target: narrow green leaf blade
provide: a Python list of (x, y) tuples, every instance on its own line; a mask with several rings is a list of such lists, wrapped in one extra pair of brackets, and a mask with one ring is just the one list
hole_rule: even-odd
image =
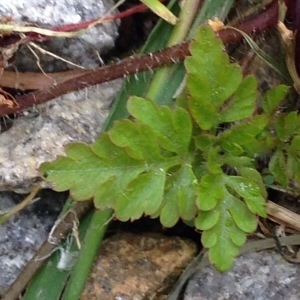
[(147, 6), (156, 14), (168, 22), (174, 25), (176, 23), (177, 19), (175, 15), (166, 7), (158, 0), (139, 0)]

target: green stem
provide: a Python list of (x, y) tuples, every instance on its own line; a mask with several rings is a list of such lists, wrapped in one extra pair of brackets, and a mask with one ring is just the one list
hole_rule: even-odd
[[(69, 281), (62, 299), (67, 300), (72, 299), (78, 299), (86, 281), (93, 261), (106, 229), (108, 223), (113, 211), (107, 210), (105, 211), (97, 211), (93, 212), (92, 218), (86, 235), (84, 239), (83, 246)], [(133, 77), (129, 84), (123, 89), (121, 95), (114, 106), (110, 115), (104, 127), (105, 129), (110, 128), (114, 120), (128, 116), (126, 109), (126, 103), (128, 96), (134, 94), (142, 95), (147, 87), (148, 78), (152, 75), (149, 71), (148, 74), (144, 73), (137, 75), (138, 80)], [(194, 14), (189, 14), (197, 12), (195, 8), (195, 3), (199, 0), (186, 0), (183, 4), (183, 8), (180, 14), (179, 24), (175, 27), (174, 32), (168, 41), (167, 45), (175, 44), (182, 41), (189, 33), (189, 29), (194, 18)], [(150, 52), (165, 46), (165, 42), (169, 34), (172, 29), (170, 25), (160, 22), (161, 26), (157, 26), (152, 36), (148, 41), (143, 50), (146, 52)], [(166, 71), (165, 82), (159, 82), (160, 86), (168, 85), (171, 77), (176, 72), (177, 79), (172, 78), (172, 83), (176, 91), (176, 84), (181, 82), (185, 72), (182, 63), (179, 70), (176, 66), (171, 67), (171, 71)], [(169, 93), (163, 100), (159, 99), (159, 104), (166, 103), (171, 104), (174, 91), (171, 87)], [(223, 10), (224, 1), (216, 0), (208, 0), (205, 2), (214, 5), (214, 2), (218, 2), (219, 6), (215, 11)], [(177, 0), (171, 0), (169, 4), (178, 10)], [(225, 1), (227, 5), (230, 1)]]
[[(188, 34), (194, 19), (198, 11), (198, 7), (201, 1), (197, 0), (187, 0), (183, 2), (183, 5), (179, 16), (179, 20), (173, 30), (172, 34), (167, 44), (168, 47), (175, 45), (185, 40), (185, 39)], [(169, 66), (171, 67), (166, 67), (158, 70), (155, 75), (148, 89), (146, 96), (146, 98), (152, 99), (158, 101), (161, 94), (165, 92), (163, 91), (170, 88), (170, 85), (168, 83), (173, 73), (177, 68), (173, 66)]]
[[(64, 288), (72, 271), (67, 269), (63, 270), (59, 270), (57, 267), (58, 262), (62, 260), (62, 249), (66, 249), (69, 245), (62, 243), (59, 250), (57, 244), (52, 250), (48, 246), (46, 250), (42, 250), (43, 246), (40, 248), (39, 252), (35, 258), (33, 258), (33, 262), (37, 263), (36, 259), (50, 254), (55, 249), (57, 250), (52, 254), (50, 259), (41, 268), (32, 279), (30, 284), (22, 298), (23, 300), (42, 299), (48, 299), (50, 300), (59, 299)], [(22, 273), (10, 288), (3, 298), (4, 299), (15, 299), (20, 293), (30, 278), (31, 273), (22, 271)], [(70, 219), (66, 220), (65, 214), (71, 211), (75, 213), (76, 208), (78, 205), (74, 206), (74, 201), (69, 198), (58, 220), (63, 224), (72, 223)], [(88, 212), (80, 224), (79, 232), (79, 239), (82, 240), (86, 233), (92, 217), (92, 212)], [(74, 239), (69, 252), (75, 254), (78, 249), (75, 239)], [(53, 234), (53, 239), (59, 238), (62, 233), (62, 229), (56, 233), (56, 230)], [(28, 271), (30, 263), (26, 267)], [(72, 221), (76, 221), (74, 217)], [(77, 217), (80, 217), (79, 213)], [(61, 225), (57, 225), (58, 228)], [(24, 284), (24, 280), (27, 282)], [(44, 244), (44, 246), (49, 244)], [(52, 287), (55, 286), (55, 289)]]
[[(170, 38), (168, 44), (169, 46), (181, 42), (187, 36), (188, 40), (192, 38), (197, 27), (206, 20), (215, 18), (216, 17), (222, 21), (226, 18), (235, 1), (233, 0), (206, 0), (201, 7), (200, 12), (197, 8), (199, 4), (198, 1), (186, 0), (183, 4), (179, 18), (178, 24), (174, 27), (174, 32)], [(146, 97), (154, 100), (161, 105), (170, 105), (170, 99), (174, 98), (174, 94), (176, 94), (184, 79), (185, 71), (182, 63), (158, 70), (153, 78), (148, 90)], [(195, 15), (192, 13), (198, 13)]]
[(95, 210), (92, 217), (90, 224), (84, 239), (83, 246), (81, 250), (77, 261), (67, 285), (64, 293), (62, 299), (67, 300), (79, 299), (85, 284), (90, 272), (90, 268), (96, 256), (99, 246), (103, 239), (108, 224), (112, 215), (112, 210), (108, 210), (102, 211)]
[(193, 25), (191, 32), (195, 32), (193, 31), (205, 20), (217, 18), (222, 21), (224, 21), (233, 5), (235, 1), (233, 0), (205, 0), (203, 4), (200, 12), (197, 16)]
[(172, 33), (166, 47), (170, 47), (180, 43), (184, 41), (189, 32), (194, 19), (196, 16), (198, 12), (198, 8), (200, 3), (200, 0), (186, 0), (183, 4), (179, 17), (178, 21), (172, 32)]
[[(128, 112), (126, 108), (127, 99), (133, 95), (140, 96), (144, 96), (150, 81), (154, 74), (149, 71), (147, 72), (138, 73), (125, 79), (125, 83), (122, 88), (119, 94), (115, 100), (110, 113), (105, 123), (104, 128), (109, 129), (112, 125), (114, 120), (125, 118), (129, 116)], [(166, 48), (166, 46), (174, 28), (173, 26), (160, 19), (157, 23), (140, 52), (142, 54), (150, 53)], [(168, 7), (172, 12), (176, 14), (180, 11), (177, 0), (170, 0), (168, 6)]]

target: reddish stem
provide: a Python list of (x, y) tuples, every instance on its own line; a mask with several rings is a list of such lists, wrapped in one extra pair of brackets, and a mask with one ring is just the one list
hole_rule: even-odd
[[(255, 35), (263, 32), (277, 25), (278, 17), (278, 1), (274, 0), (267, 6), (264, 12), (254, 18), (236, 26), (236, 28), (250, 35)], [(241, 40), (243, 37), (237, 31), (231, 30), (223, 30), (218, 33), (224, 44), (234, 43), (233, 42)]]
[[(30, 93), (24, 96), (17, 98), (18, 106), (13, 108), (9, 107), (1, 107), (0, 116), (16, 113), (34, 106), (48, 101), (54, 98), (64, 94), (90, 86), (144, 71), (150, 70), (165, 65), (169, 65), (181, 61), (190, 54), (189, 49), (189, 41), (154, 53), (141, 56), (135, 56), (127, 58), (116, 64), (100, 68), (52, 87)], [(249, 34), (256, 34), (276, 26), (278, 18), (278, 1), (274, 0), (261, 15), (235, 27)], [(242, 39), (242, 35), (231, 29), (226, 29), (218, 33), (224, 44), (240, 41)]]
[[(133, 7), (122, 12), (118, 13), (114, 15), (110, 15), (103, 17), (102, 21), (110, 21), (127, 17), (134, 14), (143, 12), (148, 10), (147, 6), (143, 4), (141, 4)], [(63, 32), (69, 32), (76, 31), (87, 28), (88, 26), (92, 25), (100, 19), (96, 18), (88, 21), (83, 21), (79, 23), (73, 24), (69, 24), (51, 28), (52, 31)], [(36, 40), (43, 41), (48, 40), (53, 37), (51, 37), (39, 34), (32, 32), (31, 32), (26, 35), (31, 39), (29, 40)], [(161, 0), (162, 3), (166, 0)]]

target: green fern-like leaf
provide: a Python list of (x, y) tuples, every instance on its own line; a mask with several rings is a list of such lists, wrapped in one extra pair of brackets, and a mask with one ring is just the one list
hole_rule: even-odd
[(266, 145), (265, 141), (258, 138), (259, 136), (267, 125), (269, 121), (268, 116), (264, 115), (253, 116), (250, 120), (244, 120), (237, 124), (233, 125), (230, 129), (226, 130), (219, 135), (219, 142), (223, 149), (235, 155), (241, 155), (245, 153), (250, 156), (256, 156), (260, 153), (266, 152)]
[(284, 152), (280, 149), (279, 149), (275, 151), (275, 152), (272, 156), (269, 163), (269, 168), (271, 173), (274, 177), (276, 181), (286, 188), (288, 185), (289, 181), (286, 166), (286, 160), (284, 154)]
[(300, 134), (300, 117), (297, 111), (296, 111), (291, 112), (286, 114), (282, 113), (276, 120), (275, 127), (277, 137), (282, 141), (285, 142), (289, 141), (292, 136), (295, 135)]
[[(195, 225), (198, 229), (203, 230), (202, 240), (203, 246), (209, 249), (209, 255), (211, 260), (219, 270), (224, 271), (230, 268), (233, 264), (234, 258), (238, 253), (239, 247), (245, 243), (247, 234), (254, 231), (257, 225), (257, 219), (254, 213), (265, 216), (264, 205), (265, 201), (260, 192), (260, 188), (253, 180), (252, 182), (243, 177), (231, 176), (224, 174), (218, 175), (207, 175), (202, 177), (198, 191), (197, 205), (201, 211), (195, 221)], [(246, 200), (243, 203), (242, 199)]]
[[(123, 221), (138, 219), (144, 214), (151, 216), (161, 215), (162, 223), (166, 226), (172, 226), (181, 218), (185, 220), (191, 220), (196, 215), (194, 197), (197, 180), (192, 170), (191, 165), (193, 158), (189, 152), (189, 147), (192, 135), (192, 124), (189, 114), (182, 108), (159, 107), (151, 101), (134, 97), (128, 101), (128, 109), (136, 117), (135, 121), (124, 120), (116, 122), (111, 130), (103, 134), (90, 146), (80, 143), (69, 144), (66, 148), (66, 157), (59, 157), (54, 163), (44, 163), (41, 167), (41, 172), (49, 181), (53, 182), (55, 189), (59, 191), (69, 190), (76, 201), (94, 198), (95, 206), (101, 209), (108, 208), (113, 208), (117, 218)], [(173, 212), (173, 216), (165, 215), (171, 205)]]
[(286, 188), (288, 187), (290, 183), (294, 186), (298, 187), (300, 184), (300, 136), (298, 135), (293, 137), (290, 143), (284, 144), (281, 145), (281, 148), (277, 149), (271, 158), (269, 164), (269, 168), (276, 181)]
[[(239, 93), (244, 94), (243, 88), (249, 87), (253, 88), (253, 80), (245, 79), (243, 85), (242, 73), (241, 68), (236, 64), (230, 64), (229, 59), (225, 51), (223, 51), (223, 45), (220, 40), (216, 37), (212, 29), (208, 27), (202, 27), (199, 31), (195, 41), (191, 44), (190, 49), (192, 56), (185, 59), (185, 65), (188, 72), (187, 87), (192, 97), (189, 99), (188, 104), (192, 114), (196, 121), (202, 129), (207, 130), (215, 128), (221, 123), (230, 120), (241, 118), (243, 116), (239, 116), (238, 107), (246, 107), (247, 113), (240, 112), (240, 115), (249, 114), (248, 107), (251, 106), (251, 100), (249, 104), (244, 101), (237, 104), (236, 98), (231, 98), (232, 113), (222, 114), (222, 107), (229, 98), (241, 87)], [(253, 107), (249, 110), (253, 111)], [(251, 96), (249, 98), (254, 98)]]
[(294, 111), (289, 113), (282, 113), (277, 117), (275, 119), (275, 126), (276, 137), (278, 138), (277, 147), (270, 159), (269, 165), (269, 169), (271, 173), (279, 184), (286, 188), (291, 184), (297, 187), (300, 183), (300, 154), (299, 150), (300, 144), (300, 117), (298, 112)]
[(290, 145), (287, 150), (287, 171), (289, 178), (296, 186), (300, 186), (300, 137), (299, 135), (294, 137)]
[(181, 169), (177, 171), (175, 176), (170, 179), (169, 184), (170, 185), (167, 189), (160, 211), (159, 210), (161, 224), (166, 227), (170, 227), (174, 226), (177, 222), (180, 215), (183, 220), (193, 220), (197, 212), (195, 203), (196, 191), (198, 184), (197, 180), (193, 172), (191, 165), (185, 164)]
[(267, 115), (272, 115), (276, 113), (276, 109), (277, 110), (280, 103), (285, 97), (288, 91), (288, 87), (284, 85), (280, 85), (273, 88), (267, 92), (266, 93), (263, 98), (262, 105), (262, 107), (265, 113), (269, 114)]
[[(246, 240), (247, 234), (255, 230), (257, 223), (257, 215), (266, 217), (265, 204), (266, 191), (261, 176), (254, 168), (254, 158), (260, 154), (269, 151), (269, 135), (265, 133), (270, 120), (268, 114), (254, 115), (258, 95), (256, 79), (251, 75), (243, 79), (241, 68), (236, 64), (231, 64), (222, 44), (209, 27), (202, 27), (191, 46), (191, 57), (186, 59), (185, 64), (188, 74), (187, 82), (188, 104), (191, 114), (202, 131), (195, 139), (195, 146), (202, 152), (206, 174), (202, 176), (197, 191), (197, 198), (196, 202), (199, 212), (195, 220), (195, 225), (198, 229), (203, 230), (202, 241), (203, 245), (209, 249), (209, 257), (219, 270), (224, 271), (231, 267), (240, 247)], [(238, 173), (233, 177), (224, 173), (224, 165)], [(275, 105), (268, 98), (270, 111)], [(219, 130), (222, 124), (226, 124), (223, 130)], [(284, 91), (282, 87), (281, 99)]]
[(222, 44), (210, 27), (204, 26), (199, 31), (190, 47), (191, 56), (184, 61), (187, 72), (187, 88), (175, 107), (158, 106), (153, 101), (131, 96), (126, 105), (132, 119), (117, 121), (111, 129), (102, 135), (91, 145), (80, 143), (69, 144), (66, 148), (66, 156), (60, 156), (52, 163), (44, 163), (41, 167), (41, 173), (58, 191), (69, 190), (74, 199), (79, 201), (92, 198), (97, 209), (113, 208), (116, 218), (123, 221), (139, 219), (143, 214), (159, 218), (164, 226), (171, 227), (180, 219), (194, 223), (196, 228), (203, 231), (202, 242), (209, 252), (209, 257), (219, 270), (228, 270), (232, 265), (235, 257), (246, 240), (246, 236), (257, 228), (257, 216), (266, 217), (265, 200), (267, 195), (261, 174), (255, 168), (255, 160), (260, 154), (273, 153), (270, 163), (270, 171), (276, 180), (286, 186), (290, 180), (300, 183), (300, 140), (299, 136), (300, 120), (296, 113), (287, 113), (278, 117), (276, 111), (287, 90), (283, 85), (268, 92), (262, 99), (262, 113), (258, 114), (256, 106), (258, 95), (256, 78), (249, 76), (243, 78), (241, 67), (230, 62)]

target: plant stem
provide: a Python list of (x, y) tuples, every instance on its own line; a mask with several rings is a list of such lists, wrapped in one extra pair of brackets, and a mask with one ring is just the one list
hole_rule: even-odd
[[(180, 43), (184, 41), (189, 31), (195, 17), (198, 11), (198, 7), (201, 1), (197, 0), (187, 0), (183, 2), (183, 3), (179, 17), (178, 21), (167, 44), (168, 47), (170, 47)], [(167, 83), (170, 79), (176, 68), (176, 67), (172, 66), (168, 66), (157, 71), (151, 82), (146, 95), (146, 98), (152, 99), (156, 101), (158, 100), (159, 96), (163, 93), (166, 88), (167, 90), (169, 86)]]
[[(17, 299), (20, 293), (24, 290), (26, 286), (33, 276), (39, 269), (44, 262), (44, 261), (40, 259), (35, 259), (38, 257), (45, 257), (50, 254), (57, 245), (49, 243), (47, 239), (40, 248), (38, 252), (25, 267), (22, 271), (18, 277), (5, 293), (1, 299), (6, 300)], [(74, 210), (76, 214), (76, 217), (80, 219), (92, 206), (92, 201), (86, 201), (82, 202), (75, 203), (74, 207), (69, 211), (57, 226), (55, 230), (52, 235), (53, 239), (57, 240), (59, 242), (65, 237), (72, 228), (75, 217)]]
[[(189, 53), (189, 41), (157, 52), (141, 56), (135, 56), (125, 59), (119, 63), (109, 66), (91, 71), (81, 76), (74, 78), (62, 83), (43, 90), (39, 90), (17, 98), (18, 106), (12, 107), (4, 106), (0, 106), (0, 116), (17, 113), (34, 106), (48, 101), (61, 95), (93, 85), (98, 84), (140, 72), (153, 69), (165, 65), (170, 65), (183, 60)], [(274, 0), (266, 9), (265, 11), (256, 17), (241, 24), (235, 27), (251, 35), (258, 34), (277, 25), (278, 15), (278, 2)], [(226, 29), (217, 33), (225, 44), (236, 42), (242, 39), (242, 35), (231, 29)]]
[(172, 32), (172, 33), (166, 47), (170, 47), (180, 43), (180, 42), (184, 41), (186, 37), (189, 32), (194, 19), (198, 12), (198, 8), (200, 4), (200, 0), (186, 0), (182, 5), (181, 10), (178, 21)]
[(90, 272), (90, 267), (96, 256), (97, 251), (101, 243), (105, 233), (108, 224), (112, 214), (112, 210), (105, 210), (103, 211), (95, 210), (92, 217), (90, 224), (84, 239), (83, 246), (82, 250), (81, 250), (77, 261), (70, 278), (67, 284), (65, 291), (63, 295), (62, 300), (68, 300), (79, 299), (85, 284)]

